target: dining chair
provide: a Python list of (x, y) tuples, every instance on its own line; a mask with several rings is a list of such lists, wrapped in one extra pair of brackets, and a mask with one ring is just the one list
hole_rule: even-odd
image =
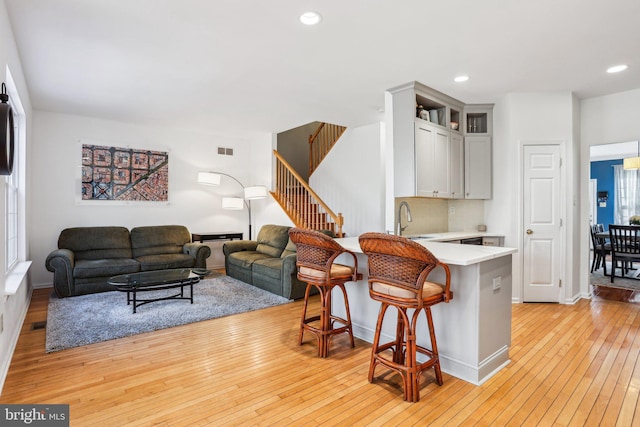
[(593, 274), (594, 269), (604, 268), (604, 275), (607, 276), (606, 256), (611, 254), (611, 246), (607, 239), (598, 236), (598, 233), (604, 233), (604, 228), (603, 224), (592, 224), (590, 227), (590, 232), (593, 249), (593, 259), (591, 267), (591, 271)]
[(633, 262), (640, 262), (640, 226), (630, 226), (609, 224), (609, 230), (612, 262), (611, 281), (613, 284), (615, 275), (616, 268), (620, 268), (622, 278), (633, 268)]

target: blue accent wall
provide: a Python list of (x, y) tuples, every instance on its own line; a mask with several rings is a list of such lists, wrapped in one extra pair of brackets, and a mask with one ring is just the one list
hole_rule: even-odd
[(591, 162), (591, 174), (590, 178), (597, 180), (597, 192), (608, 191), (608, 199), (606, 203), (606, 207), (600, 207), (598, 203), (597, 214), (597, 222), (603, 224), (606, 230), (608, 230), (608, 225), (614, 222), (614, 170), (613, 165), (624, 163), (622, 159), (618, 159), (614, 160), (598, 161)]

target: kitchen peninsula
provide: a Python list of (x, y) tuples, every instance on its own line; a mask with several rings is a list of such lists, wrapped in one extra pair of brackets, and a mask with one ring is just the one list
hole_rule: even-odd
[[(512, 254), (516, 252), (514, 248), (447, 243), (418, 238), (414, 240), (428, 249), (440, 260), (448, 265), (451, 271), (451, 289), (454, 297), (450, 303), (436, 305), (432, 308), (442, 371), (476, 385), (482, 384), (509, 362), (509, 349), (511, 342), (512, 266)], [(355, 336), (372, 343), (379, 304), (369, 298), (367, 281), (368, 275), (367, 257), (362, 253), (357, 237), (335, 239), (345, 248), (357, 254), (359, 271), (363, 276), (361, 281), (347, 283), (350, 310)], [(395, 316), (392, 310), (383, 324), (383, 335), (391, 340), (395, 333)], [(418, 326), (418, 344), (428, 346), (428, 331), (425, 318), (421, 315)], [(434, 281), (444, 281), (443, 271), (435, 270), (428, 278)], [(333, 311), (344, 316), (344, 306), (340, 306), (336, 297)]]

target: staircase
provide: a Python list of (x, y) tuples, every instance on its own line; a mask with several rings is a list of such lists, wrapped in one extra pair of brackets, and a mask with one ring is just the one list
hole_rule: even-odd
[(344, 221), (341, 213), (335, 214), (319, 197), (309, 186), (306, 182), (276, 150), (272, 151), (276, 159), (276, 188), (271, 194), (295, 225), (299, 227), (316, 230), (329, 230), (339, 237), (343, 237), (342, 229)]
[(322, 161), (346, 129), (346, 127), (327, 123), (321, 123), (313, 134), (309, 136), (309, 176), (311, 176), (314, 171)]

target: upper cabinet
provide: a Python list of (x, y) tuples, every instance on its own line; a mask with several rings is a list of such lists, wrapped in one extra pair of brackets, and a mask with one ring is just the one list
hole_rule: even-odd
[(490, 199), (492, 196), (492, 145), (490, 136), (475, 136), (467, 135), (464, 140), (465, 184), (465, 199)]
[[(410, 83), (390, 89), (385, 94), (385, 111), (386, 137), (393, 148), (394, 165), (393, 169), (394, 197), (410, 197), (414, 196), (444, 198), (491, 198), (491, 157), (490, 144), (492, 128), (492, 105), (466, 105), (457, 100), (417, 82)], [(489, 137), (488, 153), (486, 143), (476, 144), (468, 151), (466, 136), (478, 136)], [(467, 169), (467, 150), (471, 156), (478, 154), (479, 149), (482, 153), (482, 169), (473, 162), (473, 156)], [(476, 192), (477, 183), (483, 183)], [(485, 186), (488, 179), (488, 193)], [(485, 159), (489, 159), (488, 166)]]
[(492, 135), (493, 129), (493, 104), (475, 104), (473, 105), (468, 105), (464, 107), (464, 117), (463, 130), (466, 135)]
[(416, 179), (416, 196), (439, 198), (459, 199), (464, 198), (463, 181), (464, 177), (463, 168), (463, 138), (460, 134), (447, 131), (437, 126), (416, 119), (415, 128), (415, 157)]
[(465, 138), (464, 146), (465, 178), (465, 199), (492, 199), (492, 160), (493, 104), (468, 105), (463, 109)]
[(462, 135), (457, 132), (451, 132), (450, 139), (450, 143), (451, 163), (449, 177), (450, 175), (450, 182), (451, 194), (450, 198), (459, 199), (465, 198), (464, 185), (464, 166), (463, 162), (464, 156), (464, 140)]

